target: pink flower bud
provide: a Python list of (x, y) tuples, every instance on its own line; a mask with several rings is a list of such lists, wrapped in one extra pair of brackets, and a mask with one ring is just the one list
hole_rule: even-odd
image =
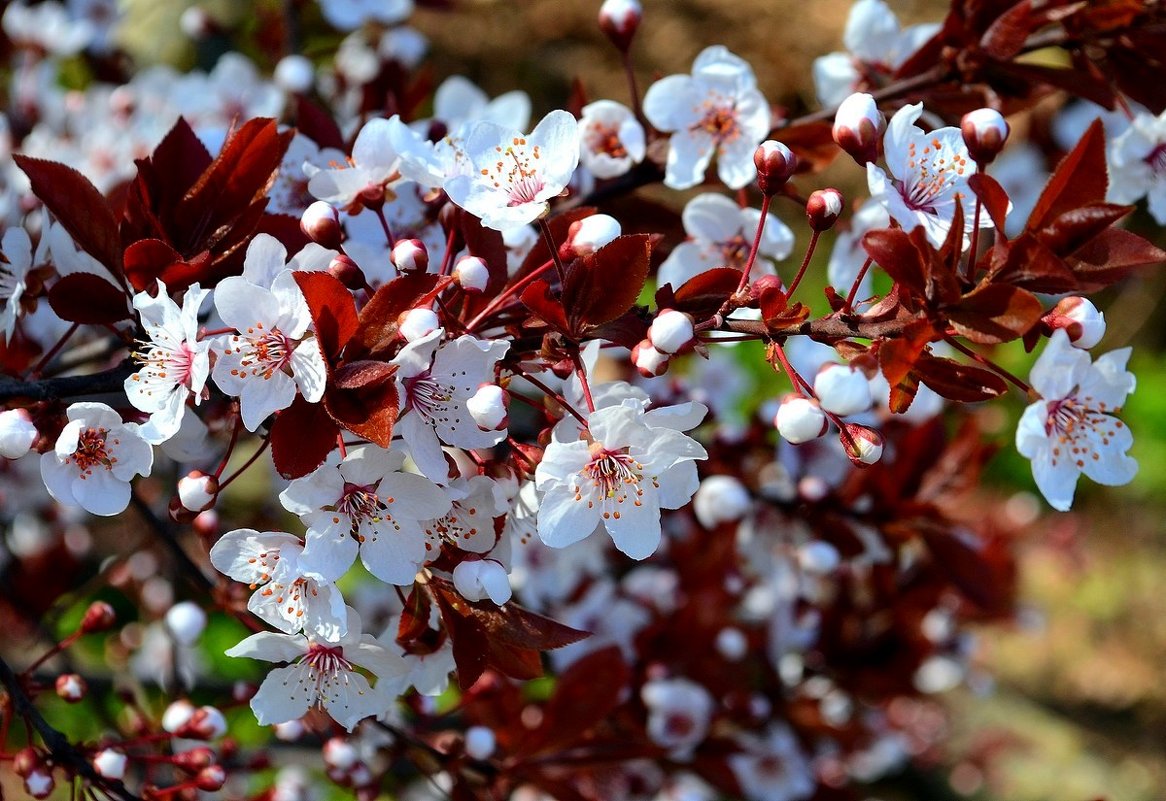
[(180, 699), (170, 704), (164, 712), (161, 721), (162, 728), (167, 732), (175, 734), (183, 728), (190, 720), (196, 711), (194, 706), (188, 700)]
[(566, 246), (571, 250), (566, 257), (577, 256), (583, 256), (591, 254), (621, 235), (622, 229), (617, 219), (605, 214), (594, 214), (572, 223), (569, 229)]
[(814, 390), (822, 409), (837, 415), (844, 416), (867, 411), (873, 405), (869, 382), (863, 372), (853, 369), (848, 365), (831, 363), (822, 367), (814, 381)]
[(807, 217), (812, 230), (818, 232), (829, 230), (835, 223), (843, 210), (844, 204), (843, 195), (836, 189), (830, 188), (813, 191), (809, 198), (806, 207)]
[(178, 496), (183, 507), (192, 512), (198, 513), (211, 507), (214, 503), (218, 493), (218, 482), (215, 477), (196, 470), (191, 472), (178, 481)]
[(187, 721), (175, 732), (178, 736), (189, 739), (206, 740), (213, 740), (223, 736), (227, 730), (226, 720), (222, 712), (213, 706), (205, 705), (193, 711)]
[(346, 739), (342, 737), (332, 737), (324, 745), (322, 751), (323, 759), (327, 767), (343, 772), (350, 770), (359, 760), (359, 753), (356, 747)]
[(699, 522), (707, 529), (711, 529), (722, 523), (738, 520), (745, 515), (752, 503), (752, 499), (748, 491), (740, 481), (730, 476), (714, 475), (703, 480), (693, 498), (693, 510)]
[(85, 634), (98, 633), (112, 628), (116, 621), (116, 615), (112, 607), (107, 602), (96, 601), (89, 606), (80, 625), (80, 631)]
[(315, 71), (311, 61), (302, 55), (292, 54), (281, 59), (276, 66), (273, 75), (273, 79), (277, 86), (287, 92), (295, 94), (305, 94), (311, 90), (314, 83)]
[(367, 279), (359, 265), (352, 259), (346, 255), (341, 254), (333, 258), (329, 264), (328, 273), (338, 280), (347, 288), (357, 290), (364, 288), (367, 284)]
[(479, 257), (473, 256), (463, 256), (456, 264), (452, 273), (454, 279), (462, 289), (468, 292), (481, 292), (485, 290), (489, 280), (489, 269), (485, 261)]
[(818, 438), (825, 434), (829, 421), (816, 401), (797, 395), (789, 395), (782, 402), (775, 416), (774, 423), (781, 437), (792, 444), (801, 444)]
[(180, 752), (174, 756), (174, 764), (181, 769), (189, 773), (195, 773), (213, 764), (215, 760), (215, 753), (208, 746), (200, 746)]
[(833, 130), (834, 141), (861, 165), (874, 161), (878, 158), (879, 151), (886, 122), (873, 97), (865, 93), (854, 93), (845, 99), (836, 112)]
[(1003, 117), (998, 111), (988, 108), (981, 108), (965, 114), (961, 121), (961, 132), (969, 153), (978, 164), (983, 165), (991, 163), (1002, 150), (1007, 140), (1010, 129)]
[(83, 699), (87, 691), (87, 685), (84, 679), (80, 675), (74, 674), (61, 674), (56, 680), (55, 687), (57, 695), (68, 703), (76, 703)]
[(669, 364), (669, 355), (661, 352), (654, 347), (649, 339), (644, 339), (632, 349), (631, 356), (632, 361), (641, 375), (646, 378), (656, 377), (666, 372)]
[(486, 760), (494, 754), (496, 747), (496, 738), (492, 729), (484, 726), (472, 726), (465, 731), (465, 753), (474, 760)]
[(501, 387), (495, 384), (486, 383), (480, 386), (473, 396), (467, 400), (466, 405), (470, 414), (480, 429), (484, 431), (498, 431), (506, 427), (508, 420), (508, 395)]
[(471, 601), (478, 601), (488, 598), (496, 604), (501, 605), (510, 600), (512, 592), (506, 570), (500, 563), (492, 559), (473, 559), (461, 562), (455, 568), (452, 574), (455, 587), (462, 596)]
[(1042, 320), (1052, 330), (1064, 328), (1072, 345), (1080, 349), (1090, 349), (1098, 344), (1106, 332), (1106, 323), (1103, 314), (1088, 299), (1075, 296), (1062, 299)]
[(13, 409), (0, 412), (0, 456), (10, 459), (17, 459), (29, 452), (38, 435), (37, 429), (33, 423), (30, 415), (26, 409)]
[(193, 528), (199, 536), (207, 538), (213, 537), (219, 530), (219, 518), (217, 513), (212, 509), (200, 513), (196, 515), (192, 523)]
[(226, 781), (226, 773), (223, 767), (219, 765), (211, 765), (201, 770), (197, 775), (195, 779), (195, 783), (199, 789), (205, 792), (214, 792), (220, 790)]
[(431, 309), (420, 307), (405, 311), (398, 320), (399, 332), (405, 340), (411, 342), (421, 338), (441, 327), (439, 318)]
[(405, 239), (397, 242), (390, 253), (390, 259), (400, 273), (423, 273), (427, 271), (429, 263), (429, 257), (426, 247), (419, 239)]
[(757, 172), (757, 183), (762, 193), (767, 196), (772, 196), (780, 192), (797, 170), (798, 160), (795, 154), (785, 145), (774, 140), (766, 140), (757, 147), (754, 154), (754, 161)]
[(40, 754), (35, 748), (29, 746), (19, 750), (13, 756), (13, 770), (19, 777), (26, 778), (32, 773), (43, 769), (43, 763)]
[(43, 799), (51, 795), (55, 787), (55, 783), (50, 772), (45, 769), (38, 769), (31, 772), (24, 780), (25, 791), (34, 798), (39, 799)]
[(194, 644), (201, 635), (206, 626), (207, 618), (205, 611), (195, 603), (188, 601), (183, 601), (170, 608), (166, 614), (165, 621), (167, 627), (178, 643), (188, 646)]
[(668, 309), (660, 312), (654, 320), (649, 329), (647, 338), (655, 349), (665, 354), (672, 355), (678, 353), (691, 344), (695, 336), (694, 326), (692, 318), (685, 313)]
[(122, 752), (107, 748), (98, 752), (93, 759), (93, 764), (97, 773), (104, 778), (112, 780), (120, 780), (124, 778), (127, 761), (126, 755)]
[(628, 49), (642, 19), (642, 7), (638, 0), (605, 0), (600, 8), (598, 19), (600, 29), (619, 50), (624, 51)]
[(314, 201), (301, 215), (300, 226), (303, 232), (314, 242), (326, 248), (335, 249), (341, 244), (343, 233), (339, 213), (335, 207), (324, 201)]
[(866, 426), (855, 424), (846, 424), (841, 436), (841, 441), (848, 457), (857, 467), (864, 467), (872, 465), (878, 462), (883, 454), (884, 446), (884, 439), (881, 433)]

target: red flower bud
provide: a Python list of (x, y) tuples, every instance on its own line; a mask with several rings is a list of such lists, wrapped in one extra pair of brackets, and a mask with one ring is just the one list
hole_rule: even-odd
[(836, 189), (829, 188), (814, 191), (810, 196), (807, 202), (806, 209), (807, 216), (811, 229), (818, 233), (831, 229), (843, 211), (844, 203), (842, 194)]
[(614, 45), (621, 51), (627, 51), (642, 19), (642, 8), (638, 0), (605, 0), (600, 9), (598, 17), (599, 27)]
[(57, 695), (68, 703), (77, 703), (85, 697), (87, 690), (87, 685), (84, 679), (80, 675), (74, 674), (61, 674), (56, 680), (55, 687)]
[(85, 634), (97, 633), (111, 629), (116, 621), (116, 615), (113, 608), (107, 603), (100, 601), (96, 601), (89, 606), (80, 625), (80, 631)]
[(211, 765), (201, 770), (197, 775), (195, 779), (195, 783), (198, 788), (205, 792), (214, 792), (222, 788), (226, 780), (226, 772), (220, 765)]
[(323, 201), (315, 201), (301, 215), (300, 226), (302, 231), (314, 242), (326, 248), (335, 249), (340, 245), (343, 235), (339, 214), (336, 208)]
[(785, 144), (772, 140), (765, 140), (755, 150), (754, 161), (757, 172), (757, 182), (760, 189), (765, 196), (772, 196), (781, 191), (784, 186), (797, 170), (798, 160), (796, 156)]
[(355, 261), (346, 255), (339, 255), (331, 260), (328, 267), (328, 272), (348, 288), (356, 290), (364, 288), (367, 284), (365, 275)]
[(848, 423), (841, 434), (841, 442), (847, 455), (855, 466), (862, 468), (875, 464), (880, 460), (883, 453), (885, 441), (883, 435), (879, 432), (866, 426), (858, 424)]
[(874, 161), (878, 158), (883, 133), (886, 126), (886, 122), (873, 97), (865, 93), (854, 93), (845, 99), (837, 110), (833, 127), (833, 137), (835, 142), (861, 165)]
[(980, 166), (990, 164), (1002, 150), (1007, 140), (1010, 129), (1003, 117), (998, 111), (988, 108), (981, 108), (965, 114), (961, 121), (961, 132), (969, 153)]

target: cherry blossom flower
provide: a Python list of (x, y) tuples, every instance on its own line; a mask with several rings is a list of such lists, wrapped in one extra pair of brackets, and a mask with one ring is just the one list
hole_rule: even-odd
[(471, 601), (480, 601), (488, 597), (495, 604), (502, 605), (509, 601), (512, 595), (512, 591), (505, 568), (494, 559), (474, 559), (461, 562), (455, 568), (452, 574), (455, 587), (462, 596)]
[(598, 100), (583, 107), (580, 122), (581, 164), (597, 178), (606, 179), (617, 177), (626, 173), (633, 165), (642, 161), (646, 153), (645, 132), (630, 109), (622, 104), (609, 100)]
[(1166, 224), (1166, 111), (1156, 117), (1148, 113), (1138, 113), (1127, 130), (1111, 141), (1108, 153), (1109, 173), (1109, 198), (1116, 203), (1135, 203), (1143, 197), (1147, 198), (1150, 213), (1159, 224)]
[(1078, 478), (1082, 473), (1098, 483), (1111, 486), (1127, 484), (1137, 472), (1137, 462), (1126, 453), (1134, 442), (1129, 428), (1114, 417), (1136, 385), (1136, 377), (1125, 369), (1131, 348), (1110, 351), (1093, 362), (1087, 352), (1073, 347), (1064, 329), (1056, 329), (1032, 370), (1029, 381), (1042, 398), (1026, 408), (1019, 422), (1016, 437), (1017, 450), (1032, 462), (1032, 470), (1037, 486), (1053, 508), (1066, 512), (1071, 506)]
[(259, 532), (253, 529), (237, 529), (224, 534), (210, 550), (210, 559), (215, 568), (232, 579), (256, 588), (248, 602), (248, 609), (266, 622), (288, 634), (305, 631), (324, 641), (335, 642), (346, 632), (346, 615), (343, 597), (328, 578), (308, 569), (302, 557), (304, 546), (298, 537), (282, 532)]
[(274, 279), (270, 290), (254, 284), (242, 276), (227, 277), (217, 285), (214, 297), (215, 307), (225, 324), (239, 332), (227, 337), (225, 346), (219, 352), (211, 374), (219, 388), (228, 395), (239, 397), (243, 424), (252, 432), (272, 413), (291, 405), (298, 389), (309, 402), (319, 402), (325, 389), (326, 369), (323, 357), (314, 337), (304, 338), (311, 323), (311, 318), (304, 299), (290, 272), (283, 272)]
[(33, 266), (43, 262), (48, 243), (47, 237), (43, 237), (35, 255), (28, 233), (22, 228), (16, 227), (6, 231), (0, 243), (0, 301), (4, 301), (4, 308), (0, 317), (2, 321), (5, 341), (10, 341), (14, 332), (16, 322), (23, 312), (21, 301), (26, 289), (26, 281), (28, 273)]
[(478, 426), (466, 405), (481, 385), (492, 380), (495, 365), (508, 351), (509, 342), (479, 340), (467, 334), (442, 345), (443, 329), (438, 329), (425, 336), (408, 343), (392, 361), (398, 366), (397, 379), (401, 387), (400, 398), (401, 415), (395, 428), (408, 446), (409, 454), (427, 477), (438, 483), (447, 483), (448, 468), (441, 450), (442, 444), (465, 448), (489, 448), (506, 438), (506, 431), (484, 431)]
[(753, 160), (754, 151), (766, 137), (770, 128), (769, 106), (756, 85), (756, 79), (748, 63), (717, 44), (702, 51), (694, 61), (691, 75), (670, 75), (653, 84), (645, 94), (643, 105), (645, 117), (659, 130), (672, 133), (664, 183), (673, 189), (687, 189), (700, 183), (715, 154), (719, 179), (731, 189), (742, 188), (755, 178), (756, 170)]
[(466, 552), (482, 554), (489, 552), (495, 548), (494, 518), (503, 515), (508, 507), (504, 494), (498, 483), (486, 476), (477, 475), (468, 479), (456, 478), (444, 488), (451, 502), (448, 511), (426, 522), (424, 526), (428, 550), (435, 559), (444, 543)]
[[(951, 126), (925, 132), (914, 124), (924, 111), (921, 103), (903, 107), (891, 118), (884, 139), (884, 155), (890, 176), (872, 162), (867, 164), (868, 182), (872, 197), (883, 204), (892, 218), (908, 231), (923, 226), (930, 242), (938, 247), (943, 243), (952, 224), (957, 204), (963, 208), (966, 248), (974, 221), (975, 195), (967, 183), (975, 169), (959, 129)], [(992, 227), (990, 215), (983, 214), (980, 223), (981, 227)]]
[(482, 220), (484, 225), (499, 230), (510, 229), (532, 222), (547, 211), (549, 200), (559, 195), (567, 186), (579, 161), (579, 134), (577, 121), (567, 111), (555, 110), (544, 117), (528, 136), (517, 130), (486, 121), (476, 123), (466, 137), (464, 151), (473, 168), (468, 175), (457, 175), (446, 181), (444, 188), (451, 201)]
[[(694, 276), (719, 266), (729, 266), (744, 269), (761, 216), (760, 210), (742, 207), (727, 197), (718, 194), (706, 193), (698, 195), (688, 202), (682, 214), (682, 222), (690, 239), (676, 246), (659, 268), (658, 284), (670, 283), (675, 290)], [(759, 257), (754, 263), (752, 279), (774, 272), (771, 260), (783, 260), (791, 254), (795, 240), (793, 232), (774, 215), (768, 213), (759, 248)]]
[(57, 501), (68, 506), (79, 506), (96, 515), (113, 516), (125, 510), (129, 503), (131, 492), (129, 483), (135, 475), (149, 476), (153, 465), (153, 451), (134, 423), (123, 423), (120, 416), (106, 404), (84, 402), (71, 404), (66, 413), (68, 420), (56, 442), (55, 449), (41, 455), (41, 475), (49, 492)]
[(431, 697), (443, 694), (448, 687), (450, 674), (456, 667), (453, 652), (452, 644), (448, 637), (443, 637), (439, 645), (432, 650), (418, 650), (414, 652), (406, 652), (395, 639), (398, 631), (400, 615), (391, 618), (388, 625), (379, 638), (380, 643), (388, 650), (401, 658), (404, 663), (406, 672), (402, 681), (402, 691), (410, 687), (416, 690), (418, 694)]
[(364, 124), (353, 145), (351, 158), (348, 164), (341, 164), (334, 167), (320, 168), (308, 162), (303, 164), (303, 173), (308, 176), (308, 191), (317, 199), (326, 201), (338, 207), (358, 209), (362, 204), (362, 195), (384, 198), (384, 189), (400, 179), (400, 159), (394, 144), (394, 128), (405, 126), (395, 114), (391, 119), (374, 118)]
[[(640, 403), (633, 400), (617, 406), (598, 409), (590, 414), (585, 438), (567, 442), (551, 441), (536, 471), (536, 486), (542, 494), (538, 517), (538, 534), (546, 544), (559, 548), (589, 536), (602, 523), (618, 549), (636, 560), (652, 555), (661, 541), (660, 508), (675, 509), (685, 505), (699, 486), (693, 461), (708, 456), (699, 444), (669, 425), (670, 407), (646, 413)], [(651, 427), (647, 416), (667, 427)]]
[(669, 749), (671, 758), (683, 760), (690, 758), (692, 750), (706, 737), (714, 706), (713, 698), (703, 686), (684, 678), (650, 680), (641, 688), (641, 697), (648, 709), (647, 733), (650, 739), (659, 746)]
[(435, 91), (433, 99), (434, 119), (444, 124), (451, 133), (461, 131), (465, 125), (484, 120), (503, 126), (525, 130), (529, 123), (531, 110), (531, 101), (526, 92), (519, 90), (509, 91), (491, 100), (486, 93), (465, 77), (454, 75), (442, 82)]
[[(369, 635), (363, 634), (359, 615), (349, 607), (347, 611), (347, 633), (336, 642), (323, 641), (311, 636), (262, 632), (250, 636), (226, 652), (227, 656), (251, 658), (275, 663), (286, 662), (288, 666), (271, 670), (251, 700), (251, 707), (260, 725), (270, 725), (301, 718), (311, 707), (319, 707), (350, 732), (361, 719), (383, 713), (393, 688), (393, 696), (406, 675), (404, 662)], [(373, 674), (378, 680), (375, 692), (367, 677), (358, 668)]]
[(54, 0), (31, 5), (23, 1), (13, 3), (5, 10), (2, 20), (3, 30), (13, 42), (38, 49), (62, 57), (75, 55), (89, 45), (95, 34), (89, 20), (73, 19), (65, 7)]
[(135, 355), (143, 367), (126, 379), (124, 387), (130, 403), (140, 410), (150, 414), (150, 419), (139, 431), (150, 444), (159, 444), (176, 434), (181, 426), (187, 399), (193, 396), (196, 406), (201, 400), (201, 395), (210, 371), (209, 341), (198, 341), (199, 309), (210, 292), (194, 283), (185, 294), (181, 308), (171, 299), (163, 281), (159, 278), (156, 297), (143, 292), (134, 295), (133, 302), (149, 339)]
[(748, 801), (798, 801), (813, 795), (816, 785), (810, 766), (792, 733), (784, 724), (772, 724), (764, 738), (741, 734), (740, 741), (745, 750), (728, 758), (729, 765)]
[(304, 134), (296, 132), (281, 162), (280, 168), (269, 192), (270, 201), (269, 208), (270, 212), (298, 215), (316, 200), (309, 190), (310, 174), (330, 166), (346, 163), (346, 155), (336, 148), (322, 148)]
[(298, 515), (307, 527), (303, 563), (326, 580), (336, 580), (345, 573), (359, 554), (363, 564), (375, 576), (385, 582), (400, 585), (411, 585), (427, 554), (426, 535), (420, 522), (450, 511), (450, 502), (442, 491), (425, 477), (402, 471), (404, 453), (368, 445), (351, 449), (343, 460), (334, 452), (322, 466), (309, 475), (294, 481), (279, 495), (284, 507)]

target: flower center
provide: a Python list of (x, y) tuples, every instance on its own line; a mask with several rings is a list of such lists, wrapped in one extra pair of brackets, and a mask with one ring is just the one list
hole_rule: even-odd
[(479, 535), (480, 530), (475, 523), (475, 517), (478, 513), (477, 507), (466, 507), (454, 501), (450, 512), (442, 518), (435, 519), (429, 523), (425, 530), (427, 537), (426, 550), (432, 550), (434, 544), (439, 544), (444, 541), (458, 547), (460, 542), (466, 542)]
[(944, 199), (943, 195), (961, 179), (967, 167), (967, 158), (962, 154), (945, 152), (939, 138), (932, 138), (920, 151), (917, 142), (912, 141), (908, 146), (908, 168), (911, 172), (899, 186), (900, 193), (906, 205), (913, 210), (931, 214), (937, 214), (937, 204)]
[(507, 207), (514, 207), (538, 201), (537, 197), (546, 185), (536, 168), (536, 163), (541, 157), (539, 145), (534, 146), (527, 151), (527, 140), (523, 137), (513, 137), (511, 145), (504, 147), (496, 145), (495, 150), (498, 154), (498, 159), (492, 167), (481, 168), (480, 173), (492, 182), (493, 186), (507, 194)]
[(278, 549), (272, 549), (260, 552), (248, 558), (248, 563), (253, 566), (258, 573), (258, 577), (259, 581), (250, 585), (250, 589), (255, 589), (259, 583), (264, 583), (270, 581), (272, 571), (273, 573), (280, 558), (280, 553)]
[(692, 126), (692, 130), (700, 130), (710, 135), (719, 146), (734, 141), (741, 135), (741, 131), (734, 103), (710, 99), (704, 101), (697, 110), (703, 112), (698, 122)]
[(317, 694), (323, 694), (330, 685), (342, 680), (342, 675), (352, 672), (352, 663), (344, 657), (342, 646), (328, 646), (313, 642), (309, 647), (307, 653), (300, 659), (301, 663), (309, 666), (315, 675)]
[[(107, 440), (108, 428), (87, 428), (79, 434), (77, 449), (69, 458), (78, 468), (82, 479), (92, 474), (95, 467), (103, 467), (110, 471), (118, 459), (109, 452)], [(120, 441), (115, 439), (111, 444), (118, 445)]]
[(298, 577), (290, 585), (286, 585), (281, 582), (272, 582), (261, 591), (264, 596), (276, 595), (275, 600), (277, 607), (282, 607), (286, 615), (298, 618), (305, 614), (305, 602), (318, 596), (318, 588), (315, 582), (302, 577)]
[(1166, 175), (1166, 142), (1157, 145), (1146, 157), (1145, 161), (1150, 167), (1154, 174), (1159, 176)]
[(1101, 446), (1108, 446), (1118, 430), (1125, 424), (1105, 412), (1112, 411), (1103, 403), (1094, 404), (1092, 396), (1077, 399), (1076, 388), (1066, 398), (1051, 402), (1047, 406), (1045, 428), (1046, 434), (1053, 442), (1051, 461), (1054, 466), (1064, 459), (1069, 459), (1080, 469), (1085, 466), (1086, 460), (1099, 461), (1100, 456), (1095, 447), (1099, 442)]
[[(169, 386), (179, 385), (192, 388), (192, 371), (195, 354), (184, 340), (173, 348), (168, 348), (156, 343), (142, 343), (149, 344), (148, 350), (138, 352), (134, 354), (142, 366), (142, 371), (134, 376), (134, 381), (141, 381), (143, 376), (148, 383), (159, 383)], [(153, 394), (150, 390), (146, 394)]]
[(589, 133), (588, 144), (595, 153), (604, 153), (615, 159), (622, 159), (627, 157), (627, 151), (619, 137), (617, 126), (599, 124), (594, 126)]
[(449, 403), (453, 396), (453, 388), (442, 384), (432, 378), (431, 374), (427, 372), (404, 381), (405, 386), (407, 406), (423, 416), (426, 420), (432, 420), (443, 416)]
[[(266, 332), (262, 323), (258, 322), (252, 327), (248, 328), (245, 334), (233, 336), (232, 340), (233, 350), (240, 355), (240, 368), (232, 369), (231, 374), (241, 376), (260, 376), (266, 380), (271, 378), (275, 372), (289, 369), (292, 354), (294, 350), (295, 343), (276, 327)], [(232, 348), (226, 348), (225, 353), (231, 354)]]
[(743, 235), (739, 234), (731, 239), (716, 243), (720, 247), (722, 262), (727, 265), (742, 268), (746, 262), (751, 245)]
[[(583, 469), (581, 474), (585, 481), (590, 483), (590, 495), (595, 496), (604, 507), (603, 515), (605, 519), (621, 517), (620, 506), (630, 499), (636, 507), (642, 506), (642, 497), (644, 493), (642, 486), (644, 465), (631, 457), (626, 448), (619, 451), (608, 450), (597, 443), (592, 445), (592, 459)], [(575, 501), (583, 501), (583, 487), (576, 486)], [(593, 506), (595, 500), (588, 498), (588, 509)], [(653, 477), (653, 485), (659, 487)]]

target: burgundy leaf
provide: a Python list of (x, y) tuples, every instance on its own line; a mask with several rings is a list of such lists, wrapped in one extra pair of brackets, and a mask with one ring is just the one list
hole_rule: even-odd
[(1136, 268), (1166, 262), (1166, 253), (1142, 237), (1120, 228), (1108, 228), (1068, 258), (1067, 262), (1077, 278), (1079, 291), (1090, 292), (1103, 288), (1127, 276)]
[(609, 322), (621, 316), (634, 305), (647, 278), (650, 259), (650, 246), (648, 234), (623, 235), (581, 259), (567, 265), (562, 301), (573, 332), (580, 334), (588, 328)]
[(309, 474), (321, 465), (335, 446), (339, 430), (322, 403), (309, 403), (301, 395), (297, 395), (291, 406), (278, 413), (271, 428), (271, 445), (273, 461), (279, 474), (286, 479), (295, 479)]
[(975, 342), (982, 344), (996, 344), (1013, 340), (1020, 337), (1038, 322), (1043, 313), (1043, 308), (1039, 300), (1029, 291), (1007, 284), (990, 284), (981, 287), (963, 297), (957, 306), (944, 310), (953, 327), (962, 335)]
[(1001, 377), (986, 369), (961, 363), (954, 360), (923, 354), (917, 362), (915, 371), (920, 381), (942, 396), (953, 401), (969, 403), (989, 400), (1007, 392), (1007, 385)]
[(1065, 211), (1037, 234), (1038, 239), (1055, 254), (1062, 257), (1069, 255), (1109, 228), (1133, 210), (1133, 206), (1124, 206), (1106, 203), (1096, 203)]
[(294, 271), (293, 277), (305, 297), (314, 325), (317, 340), (327, 363), (332, 364), (358, 328), (358, 318), (352, 293), (337, 279), (327, 272), (308, 272)]
[(55, 314), (62, 319), (69, 322), (94, 325), (109, 324), (132, 318), (125, 292), (99, 276), (88, 273), (73, 273), (63, 277), (53, 285), (48, 294), (48, 301)]
[(390, 447), (393, 429), (398, 415), (399, 403), (397, 386), (394, 378), (397, 368), (389, 363), (365, 360), (346, 364), (333, 370), (324, 398), (324, 404), (335, 422), (348, 430), (385, 448)]
[(418, 305), (421, 299), (433, 293), (439, 282), (439, 276), (428, 273), (420, 273), (401, 276), (381, 286), (360, 311), (356, 330), (351, 340), (361, 356), (374, 357), (387, 355), (394, 343), (398, 341), (398, 318), (404, 312)]
[(1100, 120), (1095, 120), (1072, 151), (1064, 157), (1047, 183), (1026, 225), (1026, 230), (1035, 231), (1044, 228), (1059, 216), (1072, 209), (1093, 203), (1102, 203), (1105, 199), (1108, 181), (1104, 129)]
[(1003, 237), (1009, 202), (1008, 194), (996, 180), (986, 173), (977, 173), (969, 177), (969, 185), (981, 201), (984, 209), (989, 215), (997, 233), (997, 237)]
[(878, 229), (867, 232), (862, 238), (862, 244), (868, 255), (902, 287), (921, 297), (925, 297), (928, 289), (927, 270), (921, 254), (907, 233), (899, 229)]
[[(707, 319), (717, 312), (729, 297), (733, 294), (741, 282), (742, 271), (731, 267), (718, 267), (698, 274), (673, 291), (671, 308), (687, 313), (697, 320)], [(658, 300), (661, 294), (657, 292)]]
[(567, 336), (571, 336), (571, 331), (562, 302), (553, 296), (550, 286), (545, 280), (535, 280), (522, 293), (520, 297), (521, 302), (548, 325)]

